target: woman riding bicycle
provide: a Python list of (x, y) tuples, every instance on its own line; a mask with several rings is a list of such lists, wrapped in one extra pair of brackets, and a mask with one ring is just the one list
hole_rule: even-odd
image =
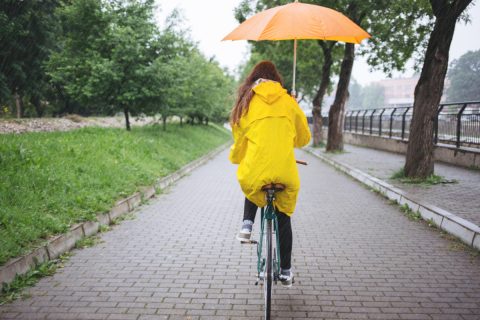
[(256, 65), (239, 88), (236, 103), (231, 113), (231, 123), (234, 140), (234, 144), (231, 148), (229, 158), (232, 163), (239, 164), (237, 175), (241, 188), (245, 195), (244, 217), (241, 229), (237, 237), (241, 241), (249, 240), (257, 208), (266, 206), (266, 199), (261, 187), (273, 183), (285, 185), (285, 189), (277, 194), (274, 204), (277, 211), (278, 228), (280, 244), (281, 266), (280, 280), (284, 286), (291, 286), (293, 278), (291, 268), (292, 234), (290, 218), (294, 211), (300, 184), (293, 148), (305, 146), (310, 140), (311, 136), (305, 115), (294, 98), (290, 96), (283, 87), (282, 79), (272, 62), (262, 61)]

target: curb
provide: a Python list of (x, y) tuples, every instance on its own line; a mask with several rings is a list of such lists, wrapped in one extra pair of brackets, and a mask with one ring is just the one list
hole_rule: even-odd
[(59, 256), (75, 247), (75, 243), (83, 238), (97, 234), (101, 225), (110, 225), (114, 219), (131, 211), (141, 205), (142, 201), (154, 197), (157, 191), (164, 189), (206, 162), (228, 147), (231, 143), (224, 144), (203, 156), (187, 164), (178, 170), (169, 175), (157, 180), (153, 186), (140, 188), (140, 192), (137, 192), (127, 198), (117, 201), (114, 207), (107, 213), (101, 214), (97, 214), (97, 221), (89, 221), (73, 225), (66, 234), (57, 235), (48, 240), (46, 244), (25, 255), (11, 259), (4, 265), (0, 267), (0, 284), (12, 282), (17, 275), (23, 275), (38, 265), (47, 261), (55, 259)]
[(480, 250), (480, 227), (450, 212), (420, 200), (416, 198), (412, 195), (379, 179), (341, 162), (334, 160), (317, 153), (312, 147), (307, 147), (302, 149), (335, 168), (352, 177), (356, 180), (379, 192), (388, 199), (397, 201), (401, 205), (406, 205), (412, 210), (419, 213), (423, 219), (431, 222), (441, 229), (455, 236), (468, 245)]

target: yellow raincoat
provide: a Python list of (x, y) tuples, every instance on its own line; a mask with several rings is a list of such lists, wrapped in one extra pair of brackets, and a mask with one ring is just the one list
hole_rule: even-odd
[(261, 208), (266, 205), (265, 193), (261, 190), (262, 186), (271, 183), (280, 183), (286, 186), (285, 190), (280, 192), (276, 196), (275, 206), (278, 210), (290, 216), (294, 211), (297, 197), (300, 186), (297, 165), (295, 161), (294, 147), (302, 147), (310, 141), (311, 136), (305, 115), (296, 102), (277, 81), (265, 81), (254, 87), (255, 94), (250, 103), (248, 113), (242, 116), (239, 123), (232, 128), (234, 143), (231, 148), (229, 158), (232, 163), (238, 164), (237, 177), (242, 190), (247, 198)]

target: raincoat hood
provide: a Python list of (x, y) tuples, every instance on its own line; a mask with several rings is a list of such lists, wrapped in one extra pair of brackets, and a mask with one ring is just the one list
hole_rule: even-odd
[(254, 87), (253, 90), (262, 100), (268, 104), (271, 104), (287, 93), (286, 89), (283, 88), (279, 82), (267, 80), (264, 80)]

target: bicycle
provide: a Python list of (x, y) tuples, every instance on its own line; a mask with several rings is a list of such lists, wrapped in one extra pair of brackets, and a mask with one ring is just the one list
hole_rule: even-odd
[[(273, 183), (263, 186), (262, 189), (266, 195), (267, 205), (261, 209), (261, 225), (259, 241), (254, 240), (242, 241), (242, 243), (257, 244), (257, 276), (256, 285), (263, 281), (265, 305), (264, 312), (264, 320), (270, 320), (271, 310), (272, 284), (278, 282), (280, 274), (280, 247), (278, 231), (278, 222), (276, 214), (276, 210), (274, 206), (275, 194), (284, 190), (285, 186), (278, 183)], [(265, 237), (265, 256), (262, 255), (263, 251), (263, 240)], [(296, 162), (303, 165), (307, 165), (305, 161), (296, 160)], [(273, 233), (275, 233), (275, 247), (273, 244)]]

